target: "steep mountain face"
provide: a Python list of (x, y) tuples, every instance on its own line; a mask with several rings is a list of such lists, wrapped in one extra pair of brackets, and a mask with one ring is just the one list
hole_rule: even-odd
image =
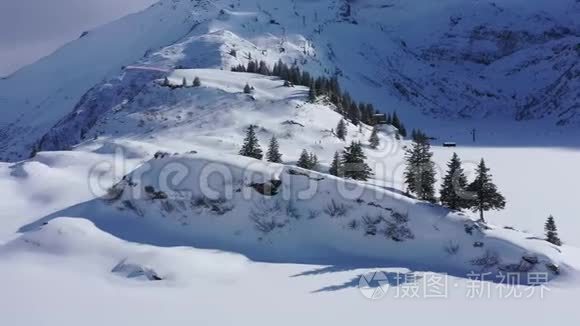
[[(212, 68), (229, 70), (231, 66), (246, 62), (251, 58), (273, 63), (280, 59), (289, 64), (295, 63), (316, 75), (337, 75), (347, 90), (359, 99), (371, 102), (381, 110), (405, 107), (443, 119), (494, 117), (522, 120), (544, 119), (550, 124), (575, 125), (579, 122), (580, 28), (576, 18), (580, 13), (580, 2), (573, 0), (560, 0), (547, 4), (543, 1), (469, 1), (449, 0), (433, 3), (429, 1), (329, 0), (303, 1), (165, 0), (140, 13), (94, 31), (48, 57), (0, 82), (1, 123), (0, 159), (19, 160), (38, 150), (67, 149), (83, 141), (102, 115), (130, 103), (154, 82), (175, 68)], [(229, 54), (236, 49), (236, 57)]]

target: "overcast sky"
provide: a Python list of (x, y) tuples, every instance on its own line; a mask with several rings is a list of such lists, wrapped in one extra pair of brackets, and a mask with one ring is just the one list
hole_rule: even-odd
[(129, 13), (141, 10), (158, 1), (159, 0), (0, 0), (0, 76), (8, 75), (24, 65), (28, 64), (50, 53), (62, 45), (77, 38), (84, 31), (121, 17)]

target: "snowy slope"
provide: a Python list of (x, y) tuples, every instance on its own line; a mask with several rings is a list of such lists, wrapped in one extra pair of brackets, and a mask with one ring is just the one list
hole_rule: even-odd
[(51, 55), (0, 80), (0, 133), (1, 137), (0, 146), (3, 159), (20, 159), (28, 157), (32, 144), (36, 141), (64, 116), (72, 111), (83, 95), (95, 85), (118, 74), (123, 66), (133, 63), (151, 51), (170, 44), (184, 36), (191, 28), (200, 23), (199, 17), (192, 11), (211, 8), (211, 4), (205, 1), (162, 1), (140, 13), (134, 14), (99, 28), (68, 44)]
[[(539, 287), (490, 285), (489, 290), (483, 287), (482, 295), (475, 293), (469, 280), (452, 277), (447, 278), (449, 286), (446, 296), (438, 298), (415, 297), (430, 290), (427, 281), (442, 280), (440, 274), (379, 266), (375, 268), (358, 268), (353, 266), (278, 264), (254, 263), (234, 254), (180, 247), (162, 248), (127, 242), (108, 235), (84, 219), (58, 218), (37, 231), (29, 233), (0, 249), (0, 285), (5, 295), (0, 297), (0, 310), (3, 322), (21, 325), (36, 325), (46, 323), (68, 325), (138, 324), (143, 325), (158, 325), (170, 321), (175, 324), (210, 324), (227, 325), (245, 323), (270, 326), (274, 318), (279, 325), (313, 324), (347, 325), (364, 322), (371, 323), (386, 319), (390, 322), (417, 325), (444, 321), (450, 325), (484, 325), (504, 323), (524, 323), (528, 325), (544, 325), (547, 321), (565, 325), (575, 325), (577, 321), (575, 299), (579, 291), (557, 283), (542, 292)], [(360, 276), (372, 277), (376, 271), (383, 272), (393, 285), (382, 299), (370, 300), (364, 297), (358, 288)], [(113, 271), (120, 261), (130, 262), (144, 270), (153, 270), (166, 278), (161, 281), (148, 281), (143, 277), (133, 277)], [(537, 314), (529, 311), (544, 311), (548, 306), (550, 314)]]
[[(408, 119), (423, 120), (418, 113), (429, 113), (441, 118), (494, 117), (510, 120), (544, 119), (547, 126), (557, 123), (574, 125), (577, 121), (578, 46), (579, 42), (577, 16), (580, 4), (571, 0), (560, 0), (548, 6), (542, 1), (527, 2), (523, 11), (521, 1), (506, 0), (470, 2), (451, 0), (434, 4), (420, 0), (383, 2), (374, 0), (354, 1), (323, 0), (313, 1), (193, 1), (165, 0), (143, 12), (92, 32), (38, 63), (0, 82), (3, 135), (0, 149), (5, 160), (15, 160), (27, 157), (39, 144), (42, 149), (65, 149), (80, 141), (83, 131), (89, 128), (102, 113), (134, 98), (141, 88), (164, 73), (137, 69), (119, 70), (121, 66), (131, 64), (153, 68), (224, 68), (246, 61), (248, 57), (273, 63), (280, 58), (290, 64), (295, 62), (315, 74), (337, 75), (348, 90), (361, 100), (373, 102), (380, 110), (390, 111), (399, 108)], [(235, 59), (228, 54), (232, 48), (239, 51)], [(41, 86), (29, 89), (40, 81)], [(430, 24), (415, 24), (426, 20)], [(47, 139), (39, 141), (48, 132)]]
[[(389, 322), (423, 324), (444, 321), (452, 325), (484, 325), (510, 323), (575, 325), (580, 261), (576, 212), (578, 174), (573, 172), (580, 157), (573, 128), (549, 128), (558, 121), (575, 126), (575, 51), (577, 2), (558, 0), (558, 6), (540, 1), (441, 1), (228, 1), (167, 0), (143, 12), (92, 32), (50, 57), (0, 82), (2, 114), (7, 124), (0, 139), (2, 160), (18, 160), (34, 151), (34, 157), (14, 163), (0, 163), (0, 286), (6, 295), (0, 297), (0, 318), (10, 324), (158, 324), (162, 322), (214, 324), (340, 324)], [(396, 139), (392, 126), (380, 131), (381, 146), (376, 151), (367, 147), (371, 127), (348, 124), (347, 140), (338, 140), (333, 131), (341, 117), (323, 98), (308, 104), (306, 87), (285, 87), (279, 78), (230, 71), (230, 67), (247, 63), (250, 57), (272, 64), (280, 59), (289, 64), (295, 62), (315, 74), (336, 74), (357, 100), (369, 101), (382, 110), (398, 109), (409, 129), (418, 126), (438, 138), (432, 142), (439, 178), (454, 150), (462, 156), (470, 178), (475, 163), (484, 156), (509, 204), (505, 211), (487, 213), (490, 224), (478, 223), (470, 212), (457, 213), (403, 196), (403, 151), (410, 141)], [(333, 155), (353, 141), (361, 141), (375, 175), (367, 182), (346, 181), (326, 174)], [(254, 124), (263, 150), (272, 136), (277, 136), (285, 164), (274, 164), (238, 156), (247, 126)], [(473, 284), (467, 273), (521, 272), (518, 286), (483, 282), (491, 288), (488, 298), (466, 299)], [(427, 292), (427, 280), (448, 277), (450, 294), (444, 300), (393, 297), (410, 286)], [(384, 301), (371, 301), (360, 294), (359, 281), (376, 271), (385, 272), (390, 291)], [(542, 240), (542, 225), (548, 214), (555, 214), (565, 246), (556, 247)], [(314, 172), (294, 167), (303, 148), (318, 155), (320, 163)], [(22, 87), (55, 66), (63, 77), (44, 82), (37, 92)], [(529, 286), (528, 277), (539, 271), (550, 279), (546, 297), (537, 295), (542, 286)], [(162, 85), (164, 77), (175, 86), (201, 78), (201, 87), (169, 87)], [(92, 54), (99, 44), (107, 44), (109, 57)], [(530, 298), (505, 297), (508, 292), (536, 293)], [(438, 146), (445, 140), (457, 141), (461, 147), (450, 149)], [(67, 102), (53, 94), (60, 86), (69, 97)], [(469, 130), (478, 127), (478, 143), (471, 143)], [(124, 29), (131, 30), (136, 44), (127, 44)], [(552, 313), (544, 317), (530, 311), (548, 308)], [(251, 95), (241, 92), (246, 83), (255, 87)], [(489, 116), (489, 121), (466, 120), (470, 116)], [(534, 102), (532, 95), (545, 105), (520, 106)], [(517, 123), (513, 120), (542, 118), (538, 121)], [(31, 98), (28, 105), (14, 88)], [(153, 158), (157, 151), (167, 152), (163, 158)]]
[[(372, 261), (420, 270), (437, 271), (464, 277), (471, 271), (481, 269), (496, 274), (501, 271), (536, 272), (550, 272), (549, 265), (559, 265), (563, 274), (567, 268), (557, 249), (544, 242), (529, 238), (525, 233), (488, 229), (462, 214), (454, 214), (442, 208), (412, 200), (379, 187), (365, 186), (323, 174), (314, 173), (294, 167), (287, 167), (234, 156), (198, 153), (153, 160), (141, 166), (113, 188), (111, 196), (106, 201), (118, 209), (153, 225), (158, 223), (157, 236), (165, 232), (189, 236), (197, 246), (242, 252), (254, 260), (284, 262), (321, 262), (332, 264)], [(525, 260), (535, 256), (538, 262), (530, 265)]]

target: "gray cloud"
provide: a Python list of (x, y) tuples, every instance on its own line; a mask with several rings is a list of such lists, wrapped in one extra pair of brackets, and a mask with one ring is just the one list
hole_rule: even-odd
[(26, 64), (30, 63), (50, 53), (64, 44), (78, 37), (82, 31), (89, 29), (119, 18), (125, 15), (145, 8), (159, 0), (17, 0), (0, 0), (0, 76), (9, 74)]

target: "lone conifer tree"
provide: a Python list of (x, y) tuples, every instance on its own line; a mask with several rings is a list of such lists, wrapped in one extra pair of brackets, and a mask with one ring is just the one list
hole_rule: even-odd
[(252, 89), (248, 83), (247, 82), (243, 90), (244, 93), (249, 94), (251, 93)]
[(448, 171), (444, 178), (440, 193), (440, 200), (443, 205), (453, 210), (459, 210), (463, 208), (469, 208), (469, 202), (466, 196), (465, 192), (468, 182), (461, 164), (461, 160), (455, 152), (448, 165)]
[(309, 90), (308, 96), (308, 100), (310, 103), (314, 103), (316, 100), (316, 92), (313, 86), (311, 86)]
[(254, 158), (260, 160), (263, 158), (262, 150), (260, 146), (257, 138), (255, 132), (255, 125), (250, 125), (247, 130), (245, 140), (244, 138), (244, 143), (239, 153), (241, 155)]
[(468, 190), (473, 193), (473, 197), (469, 204), (474, 212), (480, 211), (480, 221), (485, 221), (484, 216), (484, 211), (492, 210), (500, 210), (505, 208), (506, 202), (502, 194), (498, 191), (496, 186), (492, 181), (492, 177), (489, 173), (489, 168), (487, 168), (483, 159), (482, 159), (476, 170), (477, 175), (475, 180), (468, 186)]
[(274, 136), (273, 135), (270, 141), (266, 156), (268, 161), (271, 162), (278, 163), (282, 163), (282, 155), (279, 151), (279, 145), (276, 137)]
[(338, 124), (336, 130), (336, 134), (338, 138), (344, 141), (346, 138), (347, 133), (346, 124), (344, 120), (345, 119), (341, 119)]
[(170, 86), (170, 84), (167, 76), (165, 76), (163, 81), (162, 86)]
[(329, 170), (329, 174), (336, 176), (342, 176), (341, 158), (339, 152), (335, 152), (334, 157)]
[(434, 188), (435, 180), (435, 166), (432, 160), (433, 153), (430, 150), (430, 143), (426, 141), (415, 141), (412, 146), (412, 147), (407, 150), (405, 157), (407, 165), (404, 174), (405, 182), (408, 188), (408, 190), (416, 194), (419, 199), (428, 201), (435, 202)]
[(366, 157), (362, 148), (362, 145), (358, 142), (353, 141), (350, 146), (346, 147), (343, 153), (341, 164), (343, 171), (345, 177), (348, 178), (365, 181), (369, 179), (373, 174), (372, 170), (365, 161)]
[(403, 137), (407, 137), (407, 132), (406, 127), (402, 124), (404, 123), (400, 123), (399, 132), (399, 134)]
[(193, 81), (193, 85), (194, 87), (198, 87), (201, 86), (201, 82), (199, 77), (195, 77)]
[(183, 77), (182, 82), (182, 87), (187, 87), (187, 81), (185, 77)]
[(401, 123), (398, 116), (396, 112), (394, 112), (391, 118), (391, 125), (396, 128), (399, 129), (400, 129), (401, 125)]
[(375, 128), (373, 128), (371, 135), (369, 139), (369, 143), (371, 148), (373, 149), (377, 149), (380, 144), (380, 141), (378, 135), (378, 130), (375, 126)]
[(546, 240), (547, 241), (555, 245), (559, 246), (563, 245), (558, 235), (557, 228), (556, 226), (554, 216), (550, 215), (547, 220), (545, 224)]

